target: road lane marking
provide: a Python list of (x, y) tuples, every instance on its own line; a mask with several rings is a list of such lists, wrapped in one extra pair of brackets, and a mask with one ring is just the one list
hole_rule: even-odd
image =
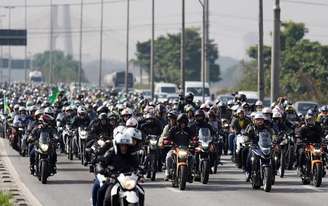
[(303, 185), (303, 188), (309, 189), (317, 192), (324, 192), (324, 190), (317, 188), (313, 186), (307, 185)]
[(175, 188), (169, 187), (164, 187), (168, 190), (176, 193), (181, 193), (182, 191)]

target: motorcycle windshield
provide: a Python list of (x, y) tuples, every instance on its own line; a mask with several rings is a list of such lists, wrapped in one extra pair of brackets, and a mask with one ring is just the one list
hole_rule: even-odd
[(210, 132), (211, 131), (207, 128), (200, 128), (198, 134), (199, 140), (203, 142), (210, 142), (212, 139)]
[(39, 143), (44, 144), (48, 144), (48, 143), (50, 139), (49, 133), (47, 132), (41, 132), (40, 134)]
[(262, 149), (263, 148), (267, 149), (272, 147), (272, 143), (271, 134), (267, 131), (263, 131), (265, 132), (259, 132), (259, 145)]

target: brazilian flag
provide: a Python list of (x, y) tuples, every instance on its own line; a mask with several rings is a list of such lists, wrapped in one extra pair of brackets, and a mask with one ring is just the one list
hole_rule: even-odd
[(8, 101), (6, 96), (4, 96), (3, 101), (4, 109), (3, 107), (4, 111), (4, 114), (11, 114), (11, 112), (10, 108), (8, 104)]
[(50, 98), (48, 98), (51, 104), (53, 104), (57, 101), (58, 95), (59, 97), (60, 92), (58, 88), (59, 87), (56, 87), (52, 88), (51, 96), (48, 97)]

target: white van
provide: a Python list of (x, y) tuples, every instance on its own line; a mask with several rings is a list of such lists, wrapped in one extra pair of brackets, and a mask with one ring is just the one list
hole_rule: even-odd
[(178, 92), (177, 85), (173, 83), (166, 83), (160, 82), (162, 83), (156, 83), (155, 86), (155, 94), (160, 102), (165, 101), (169, 98), (172, 97), (178, 97)]
[[(203, 101), (203, 82), (201, 81), (186, 81), (185, 84), (185, 95), (187, 95), (189, 93), (193, 93), (194, 97), (194, 101)], [(210, 100), (211, 100), (209, 85), (208, 83), (205, 83), (205, 90), (204, 88), (205, 96), (205, 101)]]

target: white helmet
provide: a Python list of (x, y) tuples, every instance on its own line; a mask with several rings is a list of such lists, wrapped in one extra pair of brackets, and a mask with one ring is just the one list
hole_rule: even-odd
[(214, 104), (213, 103), (211, 100), (206, 100), (205, 103), (207, 105), (210, 107)]
[(259, 100), (257, 102), (256, 100), (255, 106), (263, 106), (263, 102)]
[(53, 109), (50, 107), (48, 107), (44, 109), (44, 113), (46, 114), (53, 115), (54, 113)]
[(122, 126), (120, 126), (116, 127), (113, 131), (113, 137), (115, 138), (118, 134), (122, 134), (124, 131), (126, 127)]
[(254, 119), (256, 115), (256, 112), (252, 112), (250, 115), (252, 119)]
[(118, 133), (115, 137), (114, 135), (114, 142), (113, 146), (115, 154), (119, 153), (118, 152), (118, 147), (116, 146), (122, 144), (129, 145), (133, 145), (133, 141), (132, 138), (127, 135), (126, 135), (122, 133)]
[(267, 107), (266, 107), (262, 109), (262, 113), (265, 114), (272, 114), (272, 112), (271, 108)]
[(140, 140), (141, 142), (142, 138), (142, 134), (140, 130), (135, 128), (126, 128), (126, 131), (125, 129), (124, 134), (129, 136), (133, 139)]
[(133, 112), (132, 111), (130, 108), (125, 108), (121, 113), (122, 116), (127, 115), (132, 115)]
[(85, 108), (86, 107), (80, 106), (79, 106), (77, 110), (78, 115), (79, 114), (83, 113), (87, 113), (87, 112)]
[(200, 109), (210, 109), (210, 106), (208, 104), (204, 103), (200, 106)]
[(237, 115), (238, 114), (242, 112), (245, 112), (243, 108), (240, 107), (237, 111)]
[(19, 107), (19, 112), (24, 111), (26, 111), (26, 108), (22, 106)]
[(126, 122), (126, 127), (130, 127), (137, 128), (138, 126), (138, 122), (136, 118), (133, 117), (129, 118)]
[(265, 117), (262, 113), (259, 112), (255, 114), (257, 115), (254, 116), (255, 121), (257, 119), (263, 119), (264, 121)]
[(274, 113), (273, 111), (273, 118), (282, 118), (282, 116), (280, 112), (275, 111)]

